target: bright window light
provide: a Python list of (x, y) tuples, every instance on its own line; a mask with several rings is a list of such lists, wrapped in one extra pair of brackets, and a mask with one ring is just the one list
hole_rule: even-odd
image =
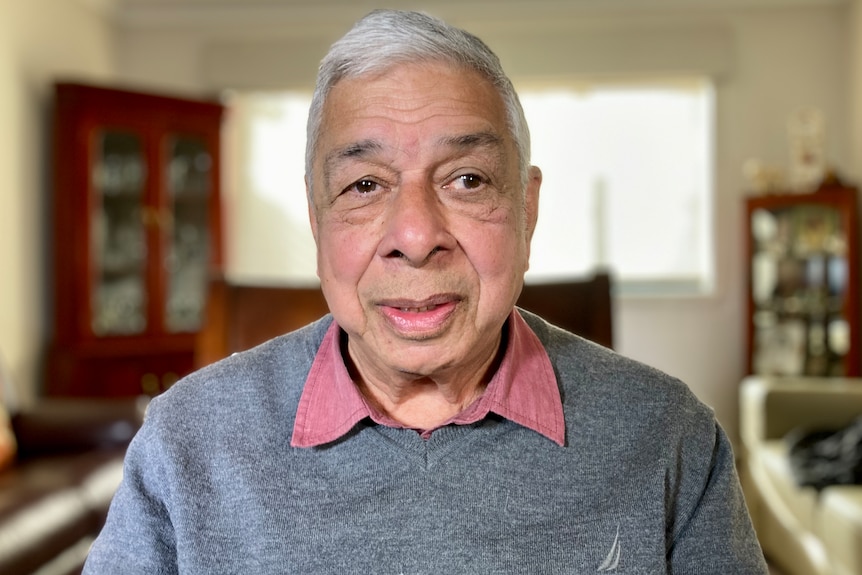
[(585, 274), (597, 268), (609, 269), (622, 293), (702, 293), (710, 291), (713, 280), (711, 217), (712, 91), (708, 82), (674, 82), (651, 84), (592, 86), (586, 88), (520, 89), (520, 94), (532, 135), (532, 161), (543, 170), (539, 220), (532, 247), (528, 282)]
[[(520, 87), (519, 91), (532, 134), (532, 161), (542, 169), (543, 177), (538, 228), (534, 236), (527, 282), (539, 282), (584, 275), (601, 268), (609, 269), (620, 294), (707, 294), (713, 285), (712, 184), (713, 94), (708, 81), (688, 80), (650, 83), (576, 86)], [(231, 125), (227, 149), (232, 165), (229, 268), (234, 278), (308, 283), (316, 281), (314, 246), (308, 223), (303, 176), (305, 124), (310, 98), (308, 93), (244, 93), (231, 96)]]
[(234, 93), (227, 98), (230, 110), (225, 149), (229, 167), (227, 223), (228, 273), (235, 282), (316, 284), (316, 250), (309, 224), (304, 179), (305, 127), (310, 101), (310, 93)]

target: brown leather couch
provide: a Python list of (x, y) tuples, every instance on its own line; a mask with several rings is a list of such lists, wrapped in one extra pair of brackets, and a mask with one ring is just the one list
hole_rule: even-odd
[(36, 407), (12, 416), (12, 426), (18, 446), (17, 459), (12, 466), (0, 471), (0, 575), (29, 575), (35, 573), (68, 574), (79, 573), (90, 544), (103, 525), (109, 504), (122, 476), (122, 460), (129, 441), (142, 423), (146, 400), (135, 398), (111, 399), (53, 398), (40, 400)]

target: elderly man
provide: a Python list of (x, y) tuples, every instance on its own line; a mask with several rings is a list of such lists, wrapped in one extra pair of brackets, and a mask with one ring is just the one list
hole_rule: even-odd
[(743, 503), (729, 442), (711, 413), (683, 384), (513, 308), (522, 286), (536, 220), (541, 171), (529, 165), (529, 135), (520, 104), (496, 57), (476, 37), (422, 14), (377, 10), (362, 20), (324, 57), (310, 114), (306, 177), (311, 225), (318, 249), (318, 272), (331, 315), (307, 327), (199, 371), (153, 401), (146, 422), (128, 450), (125, 476), (104, 530), (92, 548), (85, 573), (496, 574), (640, 573), (759, 574), (767, 571)]

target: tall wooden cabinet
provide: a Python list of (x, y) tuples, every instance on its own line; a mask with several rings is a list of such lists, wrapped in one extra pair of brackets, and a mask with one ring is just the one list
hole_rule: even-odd
[(843, 376), (860, 376), (860, 344), (859, 271), (857, 190), (834, 182), (825, 184), (817, 192), (802, 194), (772, 194), (748, 198), (746, 204), (748, 287), (748, 307), (747, 328), (749, 373), (774, 375)]
[(49, 354), (45, 392), (54, 395), (116, 396), (159, 393), (192, 369), (195, 336), (201, 325), (208, 277), (219, 270), (222, 262), (221, 220), (219, 194), (221, 104), (70, 83), (59, 83), (55, 91), (53, 234), (54, 270), (54, 338)]

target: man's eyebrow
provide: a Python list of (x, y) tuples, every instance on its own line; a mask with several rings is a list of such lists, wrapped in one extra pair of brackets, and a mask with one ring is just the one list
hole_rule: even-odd
[(341, 147), (332, 150), (325, 155), (323, 163), (323, 173), (324, 179), (328, 182), (337, 165), (341, 162), (347, 160), (361, 158), (381, 151), (384, 147), (379, 141), (368, 139), (350, 143)]
[(343, 159), (361, 157), (372, 152), (379, 152), (384, 146), (377, 140), (368, 139), (355, 142), (353, 142), (331, 151), (327, 155), (325, 161), (329, 163)]
[(499, 148), (503, 146), (504, 142), (503, 138), (498, 134), (491, 132), (478, 132), (454, 136), (448, 136), (441, 139), (439, 143), (445, 146), (462, 149), (481, 148)]

